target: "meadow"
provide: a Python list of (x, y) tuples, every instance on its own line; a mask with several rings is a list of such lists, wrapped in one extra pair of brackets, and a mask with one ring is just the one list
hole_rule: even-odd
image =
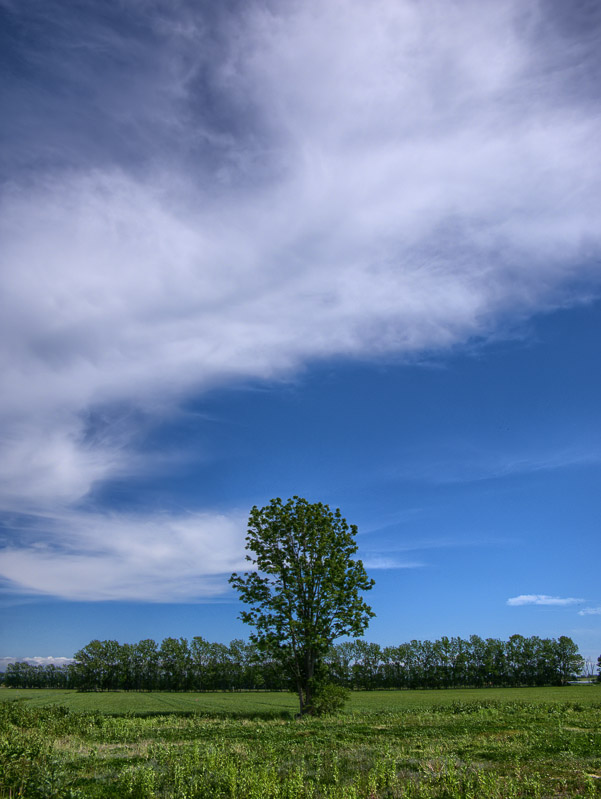
[(563, 688), (548, 688), (354, 692), (343, 714), (326, 718), (294, 720), (295, 696), (284, 693), (180, 694), (92, 693), (0, 689), (0, 797), (93, 797), (258, 799), (343, 799), (490, 797), (495, 799), (601, 797), (601, 686), (575, 686)]

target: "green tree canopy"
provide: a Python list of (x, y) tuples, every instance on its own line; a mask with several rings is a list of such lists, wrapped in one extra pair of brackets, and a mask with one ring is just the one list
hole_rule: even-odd
[(247, 560), (256, 568), (242, 575), (232, 574), (230, 581), (250, 610), (241, 612), (240, 619), (256, 628), (250, 639), (284, 666), (299, 697), (301, 713), (312, 712), (312, 696), (319, 677), (323, 659), (333, 641), (342, 635), (361, 636), (374, 614), (359, 593), (371, 589), (374, 583), (367, 575), (361, 560), (351, 559), (358, 547), (355, 541), (356, 525), (349, 526), (338, 509), (332, 512), (328, 506), (321, 503), (312, 504), (297, 496), (284, 502), (279, 498), (274, 499), (264, 508), (253, 507), (250, 513), (246, 542)]

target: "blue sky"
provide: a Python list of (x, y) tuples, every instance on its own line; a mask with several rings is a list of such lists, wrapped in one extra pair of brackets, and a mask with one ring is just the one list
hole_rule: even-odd
[(3, 387), (0, 398), (0, 657), (66, 658), (94, 637), (127, 640), (199, 635), (222, 642), (247, 635), (226, 577), (243, 566), (245, 523), (250, 507), (296, 494), (337, 507), (359, 528), (360, 553), (376, 585), (369, 598), (377, 614), (366, 636), (383, 644), (443, 636), (571, 635), (588, 658), (601, 654), (600, 522), (601, 516), (601, 270), (599, 65), (601, 18), (595, 4), (542, 2), (417, 3), (406, 0), (212, 3), (0, 1), (5, 117), (1, 131), (0, 314)]

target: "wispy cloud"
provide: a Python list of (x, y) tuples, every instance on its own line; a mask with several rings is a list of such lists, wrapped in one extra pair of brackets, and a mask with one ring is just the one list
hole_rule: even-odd
[(588, 441), (581, 446), (562, 447), (556, 444), (555, 448), (542, 448), (537, 452), (527, 451), (519, 453), (519, 446), (513, 445), (511, 454), (507, 454), (469, 447), (463, 441), (452, 441), (444, 445), (444, 453), (442, 457), (440, 451), (443, 447), (439, 445), (436, 450), (429, 451), (423, 448), (411, 454), (410, 465), (396, 470), (394, 474), (395, 479), (426, 481), (439, 484), (469, 483), (479, 481), (496, 480), (521, 475), (527, 475), (601, 464), (601, 452), (595, 442)]
[(47, 515), (30, 521), (27, 529), (22, 529), (18, 542), (5, 546), (0, 563), (0, 576), (13, 591), (81, 601), (116, 600), (141, 600), (149, 602), (185, 602), (222, 597), (228, 592), (227, 578), (232, 571), (247, 568), (243, 555), (245, 522), (241, 515), (191, 513), (178, 516), (166, 514), (95, 514), (71, 512), (51, 519)]
[(420, 568), (424, 566), (424, 563), (412, 561), (404, 561), (394, 558), (378, 555), (368, 555), (362, 559), (365, 566), (368, 570), (386, 570), (405, 569)]
[(521, 595), (507, 599), (507, 605), (512, 606), (534, 605), (557, 606), (568, 606), (583, 603), (585, 599), (569, 597), (565, 598), (538, 594), (536, 595), (531, 594), (527, 595)]
[(587, 608), (584, 608), (578, 611), (578, 615), (584, 616), (589, 615), (601, 615), (601, 607), (591, 607)]
[[(335, 356), (366, 357), (448, 349), (502, 330), (506, 320), (589, 299), (599, 288), (601, 166), (598, 157), (601, 123), (581, 76), (589, 74), (599, 55), (586, 41), (572, 40), (542, 4), (499, 3), (319, 2), (268, 4), (255, 0), (231, 13), (185, 2), (167, 6), (109, 3), (100, 15), (93, 4), (78, 14), (61, 2), (9, 4), (3, 9), (19, 24), (45, 36), (19, 40), (14, 70), (8, 72), (3, 168), (7, 178), (0, 197), (0, 360), (5, 389), (0, 393), (0, 509), (48, 517), (68, 516), (67, 531), (80, 522), (139, 542), (138, 525), (73, 510), (96, 484), (140, 472), (137, 444), (142, 426), (167, 417), (189, 395), (236, 380), (281, 378), (309, 361)], [(143, 580), (156, 572), (142, 556), (111, 577), (93, 580), (91, 564), (108, 576), (116, 562), (110, 553), (64, 552), (61, 543), (56, 551), (5, 550), (3, 571), (19, 586), (74, 597), (149, 596)], [(190, 596), (192, 581), (177, 581), (175, 564), (156, 596)], [(240, 555), (215, 541), (216, 559), (225, 566)], [(212, 585), (197, 578), (198, 594)], [(135, 410), (124, 422), (123, 407)]]

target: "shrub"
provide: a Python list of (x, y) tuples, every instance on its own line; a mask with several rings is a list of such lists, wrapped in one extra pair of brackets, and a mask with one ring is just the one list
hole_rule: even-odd
[(313, 696), (311, 706), (311, 714), (318, 716), (329, 715), (341, 711), (350, 694), (349, 690), (342, 686), (331, 683), (324, 683), (317, 687)]

